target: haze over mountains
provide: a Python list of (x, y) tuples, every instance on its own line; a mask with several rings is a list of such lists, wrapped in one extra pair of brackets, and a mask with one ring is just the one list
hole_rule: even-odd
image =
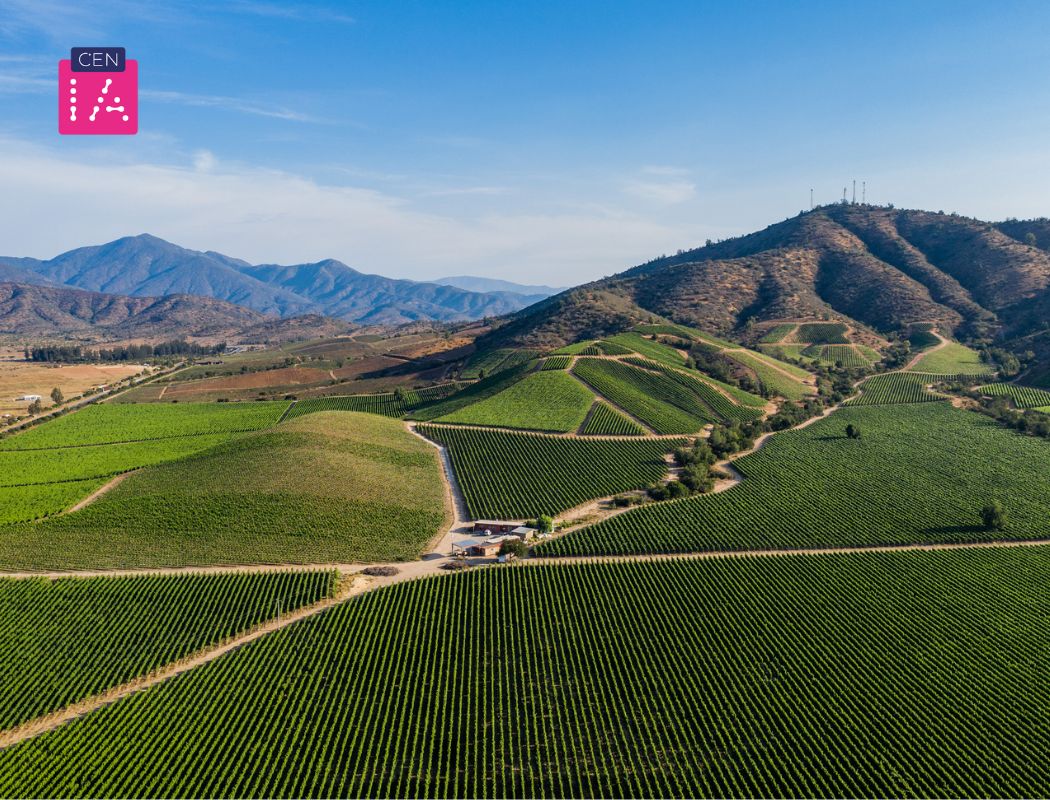
[(256, 265), (212, 251), (203, 252), (186, 249), (145, 233), (101, 245), (79, 248), (47, 260), (24, 258), (0, 258), (0, 280), (41, 285), (59, 285), (124, 296), (162, 297), (176, 294), (193, 295), (227, 301), (262, 313), (286, 317), (304, 314), (319, 314), (361, 324), (396, 324), (420, 320), (446, 321), (472, 319), (511, 313), (544, 298), (549, 292), (522, 294), (511, 291), (473, 291), (453, 286), (394, 279), (364, 274), (334, 259), (301, 265)]
[(859, 205), (833, 205), (800, 215), (755, 233), (662, 258), (549, 298), (512, 316), (508, 324), (491, 334), (490, 343), (553, 346), (586, 337), (600, 336), (657, 317), (693, 325), (722, 334), (745, 336), (749, 320), (826, 317), (889, 332), (917, 322), (933, 322), (945, 333), (963, 336), (1018, 336), (1042, 329), (1050, 315), (1050, 225), (1046, 220), (992, 223), (947, 214)]

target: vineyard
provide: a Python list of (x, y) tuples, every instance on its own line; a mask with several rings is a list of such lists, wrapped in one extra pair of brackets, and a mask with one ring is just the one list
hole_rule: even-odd
[(91, 696), (248, 629), (272, 617), (321, 600), (333, 590), (334, 572), (300, 572), (290, 573), (196, 575), (43, 579), (0, 579), (0, 649), (4, 679), (0, 687), (0, 728), (8, 728)]
[(810, 373), (786, 363), (777, 361), (775, 365), (770, 362), (767, 357), (751, 351), (739, 350), (726, 351), (725, 355), (753, 372), (765, 389), (773, 394), (795, 401), (799, 401), (809, 394), (813, 394), (815, 390), (801, 381), (810, 377)]
[[(1047, 510), (1050, 506), (1050, 484), (1042, 478), (1050, 469), (1050, 449), (1044, 440), (1017, 436), (986, 417), (953, 408), (949, 403), (929, 403), (904, 406), (845, 408), (812, 425), (773, 436), (760, 450), (733, 462), (745, 480), (726, 492), (643, 506), (537, 547), (542, 555), (653, 553), (979, 541), (991, 539), (1029, 539), (1047, 536)], [(985, 530), (979, 512), (983, 505), (996, 498), (1008, 506), (1008, 521), (1003, 531)], [(848, 439), (843, 431), (851, 423), (863, 434), (860, 439)]]
[(579, 381), (566, 372), (558, 370), (534, 372), (497, 394), (438, 418), (438, 422), (515, 428), (555, 432), (568, 432), (577, 430), (583, 422), (594, 400), (594, 394)]
[(858, 351), (853, 345), (845, 344), (833, 344), (829, 345), (811, 345), (802, 351), (802, 355), (815, 359), (821, 364), (834, 365), (841, 363), (843, 367), (851, 369), (862, 369), (871, 367), (871, 362)]
[(945, 397), (933, 393), (926, 388), (927, 384), (943, 379), (939, 376), (910, 373), (895, 372), (871, 376), (860, 385), (861, 394), (846, 401), (847, 405), (858, 406), (932, 402), (945, 400)]
[(262, 639), (176, 679), (122, 700), (36, 739), (0, 752), (0, 793), (5, 796), (288, 797), (1040, 797), (1049, 792), (1050, 694), (1041, 690), (1050, 625), (1044, 610), (1050, 560), (1046, 547), (1009, 550), (797, 556), (490, 569), (402, 584), (372, 593)]
[(393, 393), (368, 395), (329, 396), (299, 400), (294, 403), (284, 416), (285, 420), (321, 411), (353, 411), (370, 413), (397, 418), (426, 403), (437, 401), (453, 395), (462, 384), (448, 383), (441, 385)]
[[(665, 375), (644, 370), (617, 361), (596, 359), (579, 358), (573, 368), (573, 373), (611, 401), (661, 434), (690, 433), (698, 431), (705, 423), (718, 421), (715, 415), (690, 391)], [(692, 411), (687, 411), (680, 406), (688, 406)]]
[(986, 396), (995, 397), (1005, 396), (1011, 399), (1017, 408), (1026, 409), (1050, 406), (1050, 391), (1012, 384), (998, 383), (978, 387), (977, 391)]
[(546, 358), (542, 363), (540, 370), (564, 370), (568, 369), (572, 362), (572, 357), (565, 355), (559, 355)]
[(613, 408), (603, 401), (596, 401), (592, 411), (581, 432), (582, 435), (641, 435), (645, 433), (644, 429), (631, 419)]
[(248, 403), (116, 405), (106, 404), (95, 405), (0, 440), (0, 450), (24, 450), (82, 446), (92, 444), (151, 440), (183, 436), (253, 431), (275, 425), (291, 403), (285, 402), (253, 402)]
[(792, 323), (783, 323), (775, 325), (768, 329), (764, 335), (758, 340), (762, 343), (780, 343), (784, 341), (787, 336), (795, 330), (796, 325)]
[(652, 339), (648, 339), (637, 333), (622, 333), (609, 338), (604, 344), (618, 345), (627, 352), (635, 352), (651, 360), (673, 367), (683, 367), (685, 363), (685, 357), (675, 349)]
[(354, 561), (415, 559), (445, 522), (444, 488), (435, 448), (408, 432), (401, 422), (370, 414), (336, 412), (309, 414), (266, 431), (247, 434), (199, 454), (139, 471), (80, 511), (36, 523), (0, 527), (0, 568), (62, 569), (272, 563), (345, 563)]
[(69, 508), (105, 483), (104, 478), (6, 487), (0, 487), (0, 526), (10, 523), (31, 521), (57, 514)]
[(461, 377), (468, 379), (477, 379), (492, 375), (516, 367), (533, 359), (537, 353), (529, 350), (503, 349), (485, 351), (475, 354), (468, 362), (464, 368)]
[(942, 375), (992, 375), (995, 367), (982, 361), (979, 354), (975, 351), (956, 342), (950, 342), (945, 346), (936, 350), (932, 350), (925, 355), (912, 367), (912, 371)]
[(786, 337), (783, 341), (788, 342), (814, 344), (848, 344), (849, 340), (846, 336), (847, 326), (842, 323), (804, 323), (799, 325), (794, 334)]
[(668, 470), (664, 455), (683, 442), (676, 440), (590, 440), (428, 425), (420, 425), (419, 432), (448, 448), (458, 484), (465, 498), (471, 517), (477, 519), (523, 519), (544, 514), (556, 514), (579, 505), (588, 500), (646, 486), (665, 477)]
[(431, 420), (457, 411), (481, 400), (492, 397), (520, 380), (534, 369), (533, 362), (528, 362), (487, 377), (467, 386), (446, 398), (430, 402), (411, 410), (409, 415), (412, 419), (423, 420)]
[[(713, 413), (721, 419), (727, 421), (748, 421), (762, 416), (766, 401), (752, 394), (707, 377), (696, 372), (670, 368), (641, 358), (625, 358), (625, 362), (644, 369), (656, 371), (670, 378), (698, 397), (703, 404), (703, 414)], [(688, 411), (689, 407), (682, 408)]]

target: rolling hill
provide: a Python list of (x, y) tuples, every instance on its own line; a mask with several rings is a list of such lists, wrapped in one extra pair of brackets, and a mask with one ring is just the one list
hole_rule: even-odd
[(230, 302), (259, 312), (286, 317), (310, 313), (370, 324), (398, 324), (419, 320), (456, 321), (511, 313), (543, 298), (544, 293), (526, 294), (505, 291), (479, 292), (448, 286), (363, 274), (332, 258), (311, 264), (283, 265), (256, 265), (212, 251), (204, 252), (186, 249), (149, 234), (121, 238), (103, 245), (77, 248), (45, 261), (29, 258), (0, 258), (0, 278), (21, 283), (45, 283), (119, 295), (159, 297), (190, 294)]
[(835, 205), (815, 209), (752, 234), (663, 257), (624, 272), (556, 295), (510, 317), (507, 324), (489, 336), (491, 345), (557, 346), (585, 338), (601, 337), (639, 323), (669, 320), (745, 339), (750, 321), (803, 318), (837, 319), (855, 327), (891, 332), (917, 322), (932, 322), (944, 333), (961, 336), (1020, 335), (1042, 324), (1050, 310), (1050, 253), (1038, 246), (1043, 224), (995, 224), (947, 214), (858, 205)]

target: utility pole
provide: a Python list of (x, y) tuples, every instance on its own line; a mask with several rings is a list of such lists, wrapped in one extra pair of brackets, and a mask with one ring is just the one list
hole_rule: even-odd
[(855, 178), (852, 182), (852, 200), (851, 204), (856, 205), (856, 183)]
[(862, 205), (866, 205), (866, 181), (862, 181)]
[(811, 212), (814, 208), (813, 191), (811, 187), (810, 192), (810, 208)]
[(842, 203), (844, 205), (846, 204), (847, 200), (847, 187), (844, 186), (843, 190)]

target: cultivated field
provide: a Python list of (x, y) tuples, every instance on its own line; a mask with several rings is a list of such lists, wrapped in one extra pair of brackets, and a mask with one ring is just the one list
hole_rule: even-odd
[(23, 361), (21, 351), (0, 348), (0, 414), (25, 415), (29, 403), (25, 401), (15, 402), (14, 398), (28, 394), (41, 395), (46, 405), (51, 405), (50, 394), (53, 388), (59, 388), (66, 398), (71, 398), (97, 386), (114, 384), (122, 379), (142, 372), (142, 366), (125, 364), (97, 365), (86, 364), (56, 365)]
[[(1046, 537), (1050, 507), (1050, 483), (1042, 478), (1050, 469), (1050, 442), (1009, 432), (991, 419), (940, 403), (848, 408), (802, 429), (776, 434), (759, 451), (733, 462), (745, 480), (726, 492), (645, 506), (538, 546), (543, 555), (651, 553), (952, 542)], [(1008, 521), (1003, 531), (988, 531), (981, 525), (980, 508), (995, 499), (1007, 506)], [(848, 423), (858, 427), (863, 437), (854, 441), (843, 434)]]
[(1043, 548), (510, 567), (407, 583), (372, 593), (273, 634), (213, 662), (0, 754), (0, 793), (9, 796), (537, 797), (842, 797), (1045, 796), (1050, 788), (1048, 765), (1050, 694), (1041, 690), (1049, 628), (1043, 588), (1050, 580), (1050, 552)]
[[(415, 559), (446, 521), (444, 490), (435, 449), (405, 430), (402, 422), (370, 414), (332, 412), (309, 414), (273, 429), (246, 434), (199, 454), (137, 472), (81, 511), (37, 523), (0, 527), (0, 567), (44, 569), (275, 563), (336, 563)], [(148, 406), (150, 410), (167, 410), (169, 406)]]
[(680, 444), (680, 440), (589, 440), (430, 425), (420, 425), (419, 432), (448, 447), (457, 479), (472, 517), (486, 519), (523, 519), (544, 514), (554, 515), (592, 499), (646, 486), (664, 477), (669, 468), (663, 456)]
[(277, 616), (328, 597), (334, 587), (334, 573), (317, 571), (292, 573), (145, 576), (47, 579), (0, 579), (0, 655), (4, 678), (0, 686), (0, 728), (9, 728), (120, 684)]
[(994, 372), (994, 368), (981, 360), (977, 352), (963, 345), (950, 341), (947, 345), (938, 349), (931, 350), (920, 358), (911, 368), (912, 371), (945, 375), (989, 375)]
[(497, 394), (435, 419), (439, 422), (516, 428), (530, 430), (558, 432), (572, 432), (579, 428), (594, 400), (594, 394), (578, 380), (562, 370), (545, 370), (530, 374)]

